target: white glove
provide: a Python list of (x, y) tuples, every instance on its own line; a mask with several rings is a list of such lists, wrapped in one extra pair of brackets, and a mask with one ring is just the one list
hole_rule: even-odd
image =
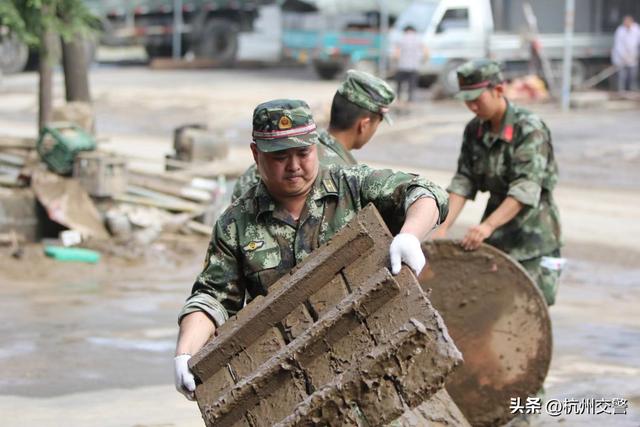
[(195, 395), (194, 393), (196, 388), (195, 379), (188, 366), (188, 362), (191, 357), (189, 354), (182, 354), (174, 358), (174, 380), (177, 391), (184, 395), (188, 400), (195, 400)]
[(396, 235), (391, 244), (389, 249), (391, 265), (391, 271), (394, 276), (400, 273), (402, 262), (406, 263), (415, 273), (417, 277), (427, 262), (421, 248), (420, 241), (413, 234), (405, 233), (401, 233)]

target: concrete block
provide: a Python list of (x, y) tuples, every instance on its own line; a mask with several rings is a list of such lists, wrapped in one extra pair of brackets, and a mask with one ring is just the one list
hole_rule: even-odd
[(328, 282), (341, 270), (356, 259), (366, 249), (374, 246), (374, 242), (359, 224), (346, 226), (329, 244), (320, 248), (303, 263), (289, 274), (272, 285), (269, 290), (269, 294), (257, 304), (252, 303), (241, 311), (242, 316), (227, 322), (219, 331), (219, 335), (192, 358), (190, 364), (195, 374), (203, 381), (223, 366), (235, 355), (255, 341), (271, 327), (281, 321), (312, 294), (316, 292)]
[(80, 181), (80, 183), (91, 196), (98, 197), (114, 197), (125, 193), (127, 189), (127, 178), (126, 159), (113, 154), (97, 151), (79, 152), (74, 161), (73, 176)]
[[(247, 421), (253, 426), (290, 425), (363, 425), (380, 426), (397, 418), (410, 407), (418, 405), (442, 388), (444, 379), (461, 359), (438, 314), (432, 307), (413, 274), (405, 267), (399, 276), (392, 276), (387, 268), (390, 233), (373, 207), (367, 207), (329, 242), (269, 288), (269, 295), (257, 298), (219, 329), (219, 335), (190, 360), (192, 369), (205, 386), (206, 393), (196, 393), (206, 425), (230, 426)], [(234, 382), (220, 380), (220, 371), (229, 370)], [(209, 382), (220, 383), (215, 387), (208, 387)]]
[(0, 234), (14, 232), (24, 237), (24, 241), (36, 241), (39, 236), (37, 201), (34, 192), (30, 189), (12, 189), (0, 188)]

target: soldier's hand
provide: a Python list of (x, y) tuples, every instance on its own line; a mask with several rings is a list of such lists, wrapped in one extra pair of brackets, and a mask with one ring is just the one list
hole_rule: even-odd
[(426, 260), (421, 248), (420, 242), (417, 237), (409, 233), (399, 233), (393, 240), (390, 246), (389, 253), (390, 251), (391, 270), (392, 274), (396, 275), (400, 273), (402, 261), (413, 270), (416, 275), (419, 275), (426, 263)]
[(462, 247), (466, 250), (474, 250), (478, 249), (485, 239), (487, 239), (493, 232), (493, 228), (486, 224), (480, 224), (470, 228), (461, 243)]
[(189, 354), (182, 354), (174, 357), (174, 380), (176, 389), (188, 399), (193, 401), (195, 398), (195, 391), (196, 387), (195, 383), (195, 379), (188, 366), (188, 362), (191, 357)]

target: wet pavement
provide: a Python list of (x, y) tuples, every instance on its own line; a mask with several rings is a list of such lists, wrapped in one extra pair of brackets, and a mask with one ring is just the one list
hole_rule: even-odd
[[(97, 266), (57, 263), (42, 256), (41, 247), (30, 247), (21, 261), (11, 259), (4, 248), (0, 252), (0, 414), (10, 414), (12, 422), (0, 416), (0, 425), (198, 426), (199, 411), (172, 389), (172, 357), (176, 331), (176, 316), (201, 265), (207, 241), (203, 238), (177, 250), (156, 243), (140, 260), (129, 262), (106, 256)], [(563, 191), (579, 190), (580, 203), (566, 203), (562, 215), (595, 232), (568, 238), (563, 255), (569, 259), (560, 287), (557, 304), (551, 308), (554, 343), (553, 359), (545, 387), (545, 399), (628, 399), (628, 415), (543, 415), (530, 419), (533, 426), (640, 426), (640, 247), (624, 230), (636, 230), (637, 220), (621, 214), (632, 209), (640, 187), (640, 123), (637, 110), (612, 111), (601, 109), (560, 114), (553, 106), (531, 106), (540, 113), (552, 129)], [(232, 143), (240, 147), (246, 144), (247, 121), (254, 104), (277, 96), (307, 97), (319, 117), (325, 116), (336, 82), (315, 82), (303, 71), (243, 71), (151, 72), (138, 68), (124, 69), (99, 69), (92, 78), (100, 129), (114, 138), (123, 137), (144, 140), (147, 147), (156, 147), (158, 159), (170, 150), (171, 128), (187, 121), (206, 121), (215, 129), (235, 135)], [(355, 154), (362, 161), (388, 163), (393, 152), (393, 164), (451, 173), (455, 165), (463, 125), (471, 116), (459, 105), (449, 101), (416, 106), (409, 115), (397, 114), (394, 127), (382, 127), (376, 140)], [(28, 131), (35, 121), (35, 76), (4, 77), (0, 102), (0, 126), (18, 133)], [(615, 193), (620, 206), (607, 206), (606, 217), (593, 222), (594, 212), (600, 212), (599, 200)], [(460, 230), (478, 219), (462, 213)], [(230, 82), (244, 82), (237, 92)]]
[[(24, 263), (31, 262), (33, 270), (39, 270), (37, 276), (26, 280), (15, 277), (7, 280), (6, 272), (20, 267), (19, 263), (7, 267), (0, 283), (0, 370), (0, 395), (12, 395), (33, 397), (46, 397), (111, 388), (128, 388), (164, 384), (171, 378), (171, 357), (175, 348), (177, 314), (201, 263), (197, 262), (176, 262), (164, 263), (160, 260), (150, 259), (136, 265), (123, 266), (115, 259), (104, 258), (98, 266), (57, 263), (44, 257), (39, 246), (29, 247)], [(76, 272), (71, 278), (69, 268)]]
[[(640, 298), (640, 267), (617, 263), (613, 258), (584, 254), (584, 249), (568, 244), (563, 255), (569, 259), (561, 281), (557, 304), (550, 309), (554, 343), (554, 352), (549, 374), (545, 383), (545, 400), (569, 400), (622, 398), (628, 401), (628, 415), (607, 415), (541, 416), (534, 425), (544, 426), (557, 424), (595, 426), (640, 426), (640, 318), (637, 309)], [(597, 249), (603, 253), (615, 253), (615, 250), (602, 246)]]

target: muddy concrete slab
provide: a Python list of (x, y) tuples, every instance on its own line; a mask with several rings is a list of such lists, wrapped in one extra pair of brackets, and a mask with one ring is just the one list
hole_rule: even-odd
[[(257, 427), (277, 424), (302, 426), (318, 423), (329, 425), (348, 425), (353, 415), (374, 427), (394, 420), (409, 408), (419, 405), (443, 387), (445, 378), (461, 361), (460, 354), (453, 343), (440, 316), (432, 307), (413, 274), (406, 267), (398, 276), (392, 276), (387, 269), (391, 236), (374, 207), (369, 204), (352, 221), (310, 257), (271, 286), (267, 295), (250, 303), (246, 308), (219, 328), (219, 333), (189, 362), (201, 383), (195, 391), (206, 425), (231, 426), (248, 422)], [(228, 386), (222, 380), (228, 368), (236, 384)], [(321, 317), (315, 312), (314, 304), (323, 310)], [(337, 301), (333, 306), (326, 306), (327, 300)], [(220, 391), (215, 397), (214, 388)]]

